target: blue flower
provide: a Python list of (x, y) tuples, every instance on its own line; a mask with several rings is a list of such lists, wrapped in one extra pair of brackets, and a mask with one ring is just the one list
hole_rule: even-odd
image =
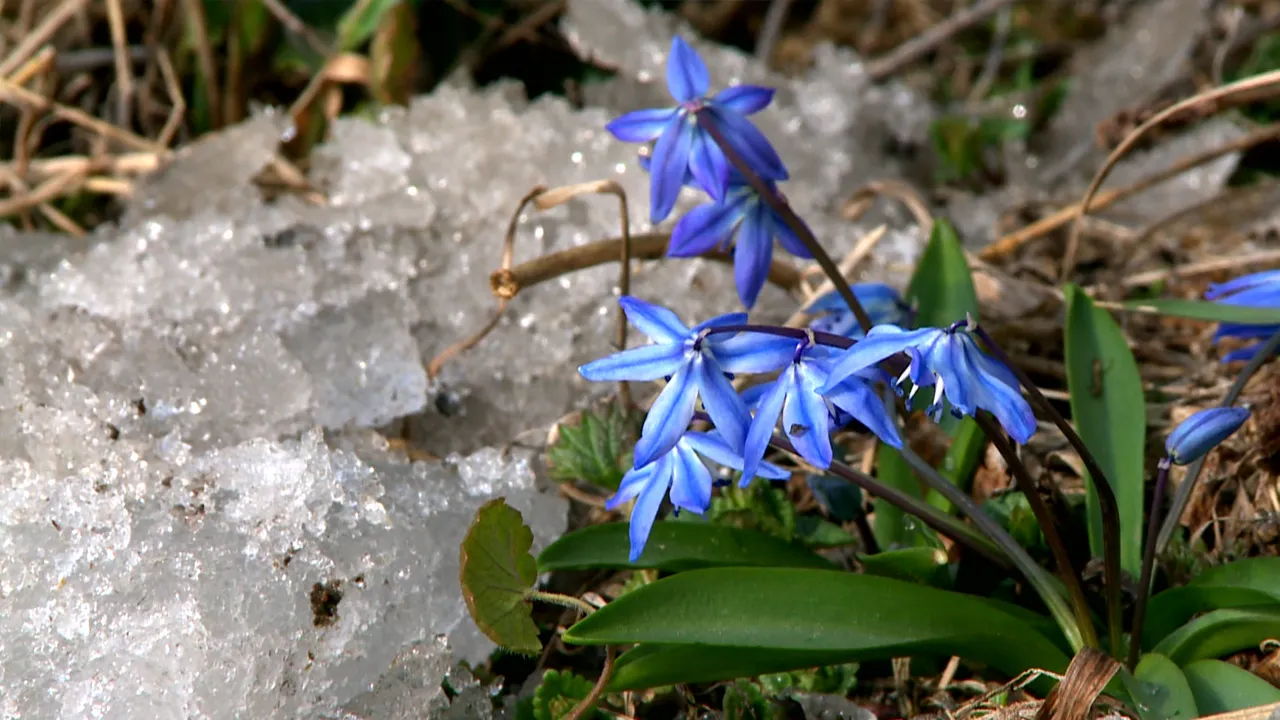
[(754, 171), (766, 180), (786, 180), (788, 173), (766, 137), (745, 118), (766, 107), (773, 98), (773, 89), (750, 85), (738, 85), (707, 97), (710, 82), (707, 68), (694, 49), (678, 36), (673, 38), (667, 65), (667, 86), (678, 105), (674, 107), (634, 111), (612, 121), (605, 128), (619, 139), (628, 142), (657, 141), (653, 149), (651, 171), (651, 222), (660, 223), (670, 214), (687, 176), (691, 175), (702, 188), (716, 200), (722, 200), (727, 188), (729, 163), (712, 136), (698, 125), (698, 114), (715, 125)]
[(898, 380), (899, 385), (910, 379), (913, 385), (911, 396), (921, 387), (934, 386), (934, 397), (928, 411), (937, 420), (941, 415), (944, 397), (950, 403), (952, 415), (973, 415), (980, 409), (988, 410), (1018, 443), (1025, 444), (1036, 431), (1035, 417), (1028, 403), (1021, 395), (1016, 377), (1006, 366), (981, 351), (963, 322), (946, 329), (930, 328), (908, 331), (894, 325), (881, 325), (874, 328), (835, 362), (826, 385), (820, 390), (824, 394), (831, 394), (843, 380), (900, 352), (910, 353), (911, 361), (907, 369)]
[[(1226, 304), (1266, 308), (1280, 308), (1280, 270), (1272, 270), (1241, 276), (1225, 283), (1211, 285), (1205, 295), (1206, 299)], [(1221, 323), (1214, 337), (1215, 344), (1223, 338), (1257, 339), (1268, 338), (1280, 329), (1280, 325), (1246, 325), (1230, 323)], [(1250, 360), (1260, 348), (1261, 342), (1232, 351), (1223, 357), (1223, 362)]]
[(768, 276), (776, 238), (786, 251), (798, 257), (812, 259), (812, 255), (779, 215), (748, 185), (743, 177), (734, 170), (730, 175), (727, 193), (722, 201), (703, 204), (693, 209), (678, 221), (673, 230), (667, 252), (667, 257), (694, 257), (716, 250), (728, 250), (732, 242), (733, 248), (735, 282), (741, 302), (749, 309), (753, 307)]
[(1216, 407), (1197, 412), (1181, 423), (1166, 439), (1166, 450), (1171, 461), (1178, 465), (1186, 465), (1202, 457), (1237, 431), (1250, 416), (1250, 411), (1244, 408), (1228, 407)]
[[(699, 454), (721, 465), (738, 470), (743, 469), (743, 457), (718, 435), (690, 431), (682, 434), (672, 447), (660, 455), (650, 464), (629, 470), (622, 479), (615, 495), (606, 502), (606, 509), (613, 510), (625, 501), (636, 498), (630, 517), (630, 562), (634, 563), (642, 553), (664, 497), (669, 491), (672, 504), (677, 508), (700, 514), (704, 513), (709, 506), (713, 482), (711, 474)], [(764, 463), (758, 469), (759, 475), (770, 479), (786, 479), (790, 474), (775, 465)]]
[(579, 369), (581, 376), (592, 381), (649, 381), (668, 378), (667, 385), (651, 405), (635, 449), (635, 468), (642, 468), (673, 448), (690, 423), (699, 397), (719, 432), (731, 447), (742, 448), (749, 416), (746, 407), (727, 377), (726, 373), (765, 372), (780, 366), (779, 358), (786, 352), (777, 337), (752, 334), (706, 334), (713, 327), (744, 324), (748, 318), (745, 312), (723, 315), (688, 329), (671, 310), (624, 295), (619, 301), (630, 323), (656, 343), (627, 350), (583, 365)]
[[(833, 455), (830, 436), (834, 421), (856, 419), (888, 444), (900, 448), (902, 444), (897, 428), (882, 402), (867, 383), (864, 374), (854, 373), (825, 393), (818, 391), (827, 383), (830, 364), (834, 354), (830, 348), (813, 344), (807, 339), (794, 344), (793, 358), (773, 383), (758, 398), (757, 412), (749, 427), (744, 448), (745, 466), (741, 485), (748, 485), (766, 451), (780, 415), (784, 432), (799, 455), (818, 469), (830, 467)], [(837, 418), (837, 410), (845, 414)]]
[[(851, 289), (870, 317), (873, 325), (888, 324), (901, 325), (907, 322), (910, 310), (897, 291), (891, 286), (879, 283), (861, 283), (852, 285)], [(821, 313), (808, 325), (811, 329), (860, 340), (864, 334), (856, 318), (840, 294), (833, 290), (815, 301), (808, 309), (813, 314)]]

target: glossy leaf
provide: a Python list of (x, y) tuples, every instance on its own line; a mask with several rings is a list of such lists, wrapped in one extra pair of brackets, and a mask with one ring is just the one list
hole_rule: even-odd
[(1240, 560), (1203, 571), (1194, 577), (1188, 585), (1164, 591), (1151, 598), (1143, 639), (1144, 647), (1152, 647), (1197, 614), (1216, 609), (1280, 606), (1280, 557), (1260, 557)]
[(1243, 669), (1218, 660), (1203, 660), (1186, 665), (1183, 670), (1200, 712), (1204, 716), (1230, 712), (1280, 702), (1280, 690), (1261, 678)]
[(629, 543), (627, 523), (612, 523), (590, 526), (565, 535), (543, 550), (538, 559), (540, 571), (598, 568), (651, 568), (673, 572), (702, 568), (727, 566), (802, 567), (832, 569), (833, 564), (802, 546), (786, 542), (760, 532), (699, 522), (667, 522), (655, 522), (643, 553), (635, 564), (628, 563)]
[(1167, 316), (1209, 321), (1247, 325), (1280, 325), (1280, 308), (1255, 307), (1197, 300), (1164, 298), (1126, 301), (1123, 305), (1129, 310), (1141, 312), (1151, 312)]
[(936, 587), (944, 587), (950, 584), (946, 551), (938, 548), (915, 547), (883, 551), (874, 555), (859, 555), (865, 574), (896, 579), (914, 583)]
[(1199, 717), (1199, 711), (1185, 675), (1175, 663), (1163, 655), (1152, 653), (1142, 656), (1132, 675), (1122, 671), (1121, 678), (1137, 709), (1141, 720), (1194, 720)]
[[(665, 578), (623, 596), (570, 628), (563, 635), (565, 642), (590, 645), (640, 643), (757, 648), (782, 653), (832, 653), (831, 662), (891, 658), (914, 654), (956, 655), (987, 663), (1011, 675), (1033, 667), (1059, 672), (1068, 664), (1064, 653), (1028, 623), (977, 598), (886, 578), (822, 570), (771, 568), (720, 568), (686, 572)], [(787, 669), (776, 666), (764, 673)]]
[(1262, 609), (1224, 609), (1212, 611), (1196, 618), (1167, 636), (1154, 648), (1154, 652), (1163, 654), (1180, 666), (1197, 660), (1221, 657), (1250, 648), (1255, 648), (1262, 642), (1270, 638), (1280, 638), (1280, 606)]
[(503, 648), (517, 653), (537, 654), (542, 647), (526, 596), (536, 582), (537, 564), (529, 551), (532, 544), (532, 534), (518, 511), (506, 504), (504, 498), (496, 498), (483, 505), (477, 512), (460, 549), (461, 583), (465, 603), (471, 616), (483, 633)]
[[(1099, 308), (1075, 285), (1067, 287), (1067, 314), (1064, 350), (1073, 424), (1111, 482), (1119, 510), (1121, 567), (1133, 577), (1139, 576), (1143, 534), (1144, 462), (1146, 431), (1145, 400), (1137, 365), (1123, 332), (1109, 313)], [(1092, 478), (1086, 478), (1086, 502), (1090, 548), (1095, 557), (1103, 556), (1102, 519)]]
[(608, 691), (615, 692), (689, 683), (715, 682), (737, 678), (845, 663), (859, 659), (858, 653), (850, 651), (779, 650), (768, 648), (723, 646), (641, 644), (617, 658), (613, 675), (608, 686)]

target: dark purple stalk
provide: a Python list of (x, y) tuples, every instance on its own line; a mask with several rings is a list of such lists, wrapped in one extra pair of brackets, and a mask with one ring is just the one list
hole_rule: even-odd
[(1107, 610), (1109, 643), (1111, 656), (1119, 658), (1123, 652), (1122, 625), (1120, 547), (1120, 522), (1116, 496), (1107, 476), (1074, 428), (1041, 393), (1038, 388), (1010, 358), (982, 326), (978, 325), (974, 330), (983, 341), (993, 355), (1011, 371), (1028, 394), (1031, 401), (1063, 434), (1082, 459), (1091, 478), (1099, 501), (1099, 508), (1102, 516), (1104, 575), (1104, 591)]
[(806, 224), (791, 208), (788, 202), (766, 183), (735, 150), (704, 109), (695, 113), (699, 126), (709, 134), (721, 149), (728, 160), (742, 175), (753, 189), (786, 224), (811, 254), (853, 313), (864, 333), (869, 332), (873, 324), (869, 315), (858, 300), (836, 264), (823, 248)]
[(1162, 509), (1172, 458), (1166, 455), (1159, 462), (1156, 482), (1153, 494), (1142, 560), (1139, 584), (1139, 593), (1135, 607), (1128, 658), (1128, 664), (1131, 670), (1137, 666), (1141, 648), (1141, 639), (1154, 571), (1154, 567), (1162, 516)]

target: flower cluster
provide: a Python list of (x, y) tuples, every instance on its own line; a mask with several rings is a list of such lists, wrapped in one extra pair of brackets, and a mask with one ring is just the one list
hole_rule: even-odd
[[(844, 428), (868, 431), (889, 447), (902, 448), (895, 412), (875, 386), (885, 383), (901, 394), (909, 382), (912, 399), (920, 388), (934, 388), (929, 413), (938, 419), (945, 407), (958, 416), (990, 411), (1015, 441), (1024, 444), (1036, 430), (1035, 418), (1009, 368), (979, 350), (972, 324), (964, 320), (946, 328), (907, 329), (913, 314), (892, 286), (862, 283), (852, 290), (874, 326), (866, 333), (840, 295), (833, 293), (818, 299), (808, 310), (816, 317), (807, 330), (747, 325), (746, 313), (723, 314), (690, 328), (668, 309), (625, 295), (620, 301), (627, 320), (652, 342), (582, 365), (578, 372), (590, 381), (666, 381), (650, 406), (634, 454), (634, 464), (607, 505), (611, 509), (633, 499), (630, 530), (632, 562), (639, 557), (666, 497), (677, 511), (706, 512), (716, 482), (703, 459), (739, 472), (742, 487), (757, 477), (785, 480), (790, 474), (764, 459), (771, 445), (787, 448), (815, 468), (828, 468), (836, 460), (831, 435)], [(703, 190), (711, 199), (677, 220), (667, 251), (669, 257), (690, 257), (715, 251), (732, 253), (739, 299), (748, 309), (755, 305), (772, 261), (775, 241), (788, 253), (803, 258), (813, 257), (797, 233), (811, 235), (799, 220), (776, 209), (786, 205), (775, 184), (789, 175), (768, 140), (746, 118), (770, 104), (774, 90), (745, 84), (708, 95), (710, 82), (706, 66), (687, 42), (674, 38), (667, 66), (667, 86), (677, 106), (631, 112), (607, 124), (608, 131), (625, 142), (655, 142), (651, 157), (640, 162), (650, 175), (651, 221), (667, 219), (683, 186)], [(743, 171), (729, 161), (720, 141), (747, 166)], [(767, 381), (744, 384), (750, 375), (767, 375)]]

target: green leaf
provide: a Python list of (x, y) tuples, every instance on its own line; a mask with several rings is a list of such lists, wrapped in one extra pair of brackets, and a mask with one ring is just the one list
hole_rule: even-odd
[(698, 522), (656, 522), (653, 527), (644, 551), (635, 564), (629, 563), (629, 524), (613, 523), (590, 526), (567, 534), (550, 545), (539, 555), (538, 564), (541, 572), (560, 570), (595, 568), (652, 568), (670, 572), (722, 566), (802, 567), (832, 569), (831, 563), (804, 547), (786, 542), (760, 532)]
[(977, 321), (979, 308), (976, 290), (961, 241), (953, 226), (943, 218), (937, 218), (934, 223), (929, 242), (918, 261), (907, 291), (907, 300), (916, 304), (916, 327), (944, 327), (966, 318), (966, 313), (971, 314)]
[(838, 525), (821, 517), (810, 515), (799, 515), (796, 520), (796, 535), (795, 540), (808, 547), (816, 549), (844, 547), (858, 544), (858, 539)]
[(357, 0), (343, 15), (338, 23), (337, 30), (340, 50), (347, 52), (354, 51), (370, 39), (385, 15), (405, 0)]
[(1126, 689), (1134, 701), (1141, 720), (1194, 720), (1199, 717), (1199, 711), (1185, 675), (1176, 664), (1163, 655), (1151, 653), (1142, 656), (1132, 676), (1122, 670), (1121, 677)]
[[(592, 681), (568, 671), (559, 671), (552, 669), (546, 671), (533, 696), (533, 716), (535, 720), (558, 720), (571, 712), (580, 702), (588, 696), (594, 684)], [(594, 708), (587, 716), (591, 718), (605, 718), (605, 714)]]
[(1130, 311), (1153, 313), (1168, 316), (1208, 321), (1249, 325), (1273, 325), (1280, 324), (1280, 308), (1268, 307), (1262, 308), (1186, 299), (1160, 298), (1158, 299), (1143, 299), (1126, 301), (1123, 306)]
[[(956, 486), (966, 490), (969, 486), (971, 478), (982, 460), (986, 444), (986, 437), (972, 417), (966, 417), (954, 425), (953, 440), (938, 468), (939, 472)], [(929, 489), (925, 499), (935, 507), (945, 512), (951, 512), (953, 508), (951, 502), (935, 490)]]
[[(958, 655), (983, 662), (1011, 675), (1033, 667), (1059, 672), (1068, 664), (1064, 653), (1030, 624), (974, 597), (886, 578), (822, 570), (771, 568), (719, 568), (691, 571), (664, 578), (620, 598), (571, 627), (563, 636), (566, 642), (591, 645), (637, 643), (755, 648), (771, 651), (778, 664), (752, 674), (793, 669), (779, 663), (785, 659), (812, 661), (816, 655), (827, 653), (818, 665), (919, 654)], [(741, 662), (725, 668), (703, 668), (698, 675), (717, 674), (747, 670)]]
[[(919, 546), (933, 546), (937, 544), (936, 538), (931, 529), (915, 519), (909, 519), (904, 511), (883, 499), (876, 497), (873, 501), (874, 515), (872, 522), (872, 530), (878, 544), (883, 548)], [(896, 449), (881, 443), (877, 453), (876, 479), (888, 487), (918, 498), (922, 496), (921, 486), (913, 471)]]
[(1261, 678), (1240, 668), (1218, 660), (1202, 660), (1185, 666), (1183, 670), (1202, 717), (1229, 712), (1280, 702), (1280, 690)]
[(745, 490), (735, 484), (724, 488), (718, 496), (713, 497), (706, 518), (714, 524), (756, 531), (770, 535), (786, 542), (791, 542), (796, 538), (797, 526), (797, 516), (794, 505), (789, 499), (785, 491), (766, 480), (757, 477)]
[(1207, 569), (1195, 576), (1188, 585), (1167, 590), (1156, 595), (1151, 599), (1143, 637), (1143, 647), (1152, 647), (1198, 613), (1217, 609), (1280, 606), (1280, 557), (1260, 557), (1241, 560)]
[(946, 551), (939, 548), (913, 547), (883, 551), (874, 555), (859, 555), (859, 560), (862, 564), (866, 574), (936, 587), (945, 587), (951, 584)]
[(532, 655), (541, 651), (542, 647), (526, 598), (537, 579), (537, 564), (529, 551), (532, 545), (532, 534), (518, 511), (508, 506), (503, 498), (496, 498), (483, 505), (477, 512), (460, 549), (461, 582), (464, 599), (470, 615), (484, 634), (500, 646), (512, 652)]
[(1180, 666), (1197, 660), (1221, 657), (1258, 646), (1261, 642), (1270, 638), (1280, 638), (1280, 607), (1261, 609), (1227, 609), (1215, 610), (1198, 617), (1167, 636), (1152, 651), (1163, 654)]
[(983, 504), (983, 509), (995, 518), (1023, 548), (1030, 550), (1047, 549), (1042, 530), (1025, 494), (1019, 491), (1001, 494), (990, 499)]
[(623, 476), (632, 463), (633, 429), (630, 415), (622, 410), (619, 403), (612, 402), (603, 416), (590, 411), (583, 411), (578, 426), (560, 425), (557, 442), (547, 450), (551, 478), (563, 481), (582, 480), (601, 487), (616, 490)]
[[(1118, 504), (1121, 563), (1123, 569), (1135, 578), (1139, 575), (1142, 550), (1144, 461), (1146, 430), (1145, 400), (1137, 365), (1123, 333), (1109, 313), (1097, 307), (1079, 287), (1070, 284), (1067, 288), (1067, 316), (1065, 332), (1065, 357), (1071, 408), (1075, 427), (1111, 483)], [(1092, 478), (1086, 477), (1086, 507), (1091, 552), (1096, 557), (1103, 556), (1102, 519)]]
[(805, 693), (831, 694), (843, 697), (849, 695), (857, 685), (857, 673), (860, 667), (857, 662), (816, 667), (806, 670), (766, 674), (761, 675), (758, 679), (762, 688), (769, 694), (777, 696), (789, 691), (797, 691)]
[(640, 644), (617, 659), (613, 675), (607, 688), (611, 692), (644, 689), (678, 684), (712, 682), (846, 663), (859, 659), (856, 652), (791, 650), (782, 650), (748, 647)]
[(763, 689), (756, 684), (742, 679), (726, 686), (722, 703), (722, 720), (786, 720), (785, 710), (765, 696)]

